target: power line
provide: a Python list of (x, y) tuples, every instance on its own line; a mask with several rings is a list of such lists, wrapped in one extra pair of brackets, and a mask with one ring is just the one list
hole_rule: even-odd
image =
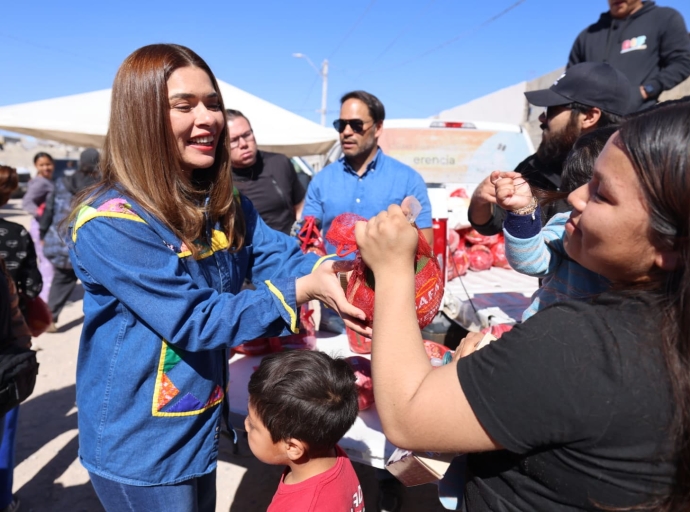
[(113, 71), (113, 69), (105, 67), (100, 63), (91, 58), (52, 46), (42, 45), (29, 40), (25, 40), (11, 35), (0, 33), (0, 38), (4, 38), (16, 41), (25, 45), (45, 50), (70, 56), (78, 60), (79, 64), (92, 70), (94, 66), (104, 70)]
[(303, 111), (310, 97), (317, 82), (320, 77), (317, 75), (313, 80), (309, 88), (301, 107)]
[(398, 33), (388, 45), (376, 56), (365, 70), (361, 71), (357, 77), (361, 76), (366, 70), (370, 68), (394, 46), (402, 36), (408, 33), (422, 17), (426, 15), (436, 0), (429, 0), (419, 12), (414, 17), (411, 23), (408, 24), (402, 31)]
[(446, 41), (407, 60), (386, 69), (387, 70), (396, 69), (403, 66), (420, 59), (428, 55), (460, 40), (472, 35), (500, 18), (526, 1), (527, 0), (519, 0), (474, 28), (464, 32)]
[(364, 11), (345, 35), (344, 37), (336, 47), (328, 58), (330, 60), (335, 54), (342, 46), (358, 26), (364, 18), (374, 4), (375, 4), (376, 0), (371, 0), (370, 2)]

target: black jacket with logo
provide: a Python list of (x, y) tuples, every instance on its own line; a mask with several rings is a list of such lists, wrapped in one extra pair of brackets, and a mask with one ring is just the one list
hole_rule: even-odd
[(581, 32), (574, 43), (569, 58), (567, 67), (583, 62), (606, 62), (625, 74), (633, 85), (646, 86), (649, 98), (645, 102), (640, 94), (638, 108), (645, 108), (654, 103), (661, 92), (672, 88), (690, 76), (690, 38), (683, 18), (676, 10), (666, 7), (659, 7), (652, 1), (646, 1), (641, 9), (625, 19), (613, 19), (609, 12), (602, 13), (598, 21)]

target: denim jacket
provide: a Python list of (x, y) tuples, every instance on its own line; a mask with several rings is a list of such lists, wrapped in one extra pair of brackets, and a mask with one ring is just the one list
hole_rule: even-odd
[[(77, 366), (77, 403), (79, 411), (80, 458), (86, 469), (102, 477), (127, 484), (144, 486), (176, 483), (212, 472), (216, 465), (229, 348), (262, 336), (279, 336), (297, 332), (295, 278), (310, 273), (321, 261), (311, 254), (303, 255), (294, 239), (267, 227), (246, 197), (240, 200), (246, 223), (245, 243), (240, 251), (232, 253), (223, 231), (209, 227), (211, 246), (206, 245), (196, 260), (177, 236), (138, 205), (112, 190), (89, 205), (83, 206), (70, 227), (70, 255), (74, 269), (84, 287), (84, 321)], [(246, 277), (252, 280), (258, 289), (240, 291)]]

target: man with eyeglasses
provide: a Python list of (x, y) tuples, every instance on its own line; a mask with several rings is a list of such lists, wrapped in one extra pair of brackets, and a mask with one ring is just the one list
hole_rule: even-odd
[[(572, 66), (548, 89), (524, 92), (529, 104), (547, 108), (539, 117), (542, 131), (542, 140), (536, 152), (519, 164), (514, 171), (522, 174), (532, 189), (540, 189), (544, 191), (558, 191), (560, 186), (563, 163), (579, 136), (597, 128), (620, 124), (624, 116), (635, 110), (634, 88), (626, 76), (608, 64), (587, 62)], [(496, 205), (495, 188), (488, 176), (476, 188), (471, 199), (468, 216), (471, 224), (480, 234), (491, 236), (502, 231), (506, 212)], [(542, 223), (544, 224), (555, 214), (571, 208), (563, 201), (558, 201), (542, 209)]]
[(240, 192), (251, 200), (264, 222), (273, 229), (289, 234), (304, 204), (305, 191), (290, 160), (282, 154), (259, 151), (250, 122), (240, 111), (229, 109), (226, 112), (230, 145), (230, 156), (233, 173), (233, 183)]
[[(333, 123), (339, 133), (343, 157), (325, 168), (315, 176), (308, 188), (304, 216), (313, 216), (321, 222), (322, 232), (326, 234), (334, 218), (341, 213), (354, 213), (369, 219), (393, 204), (400, 204), (405, 197), (411, 195), (416, 197), (422, 206), (422, 210), (416, 221), (428, 241), (432, 242), (432, 227), (431, 208), (425, 183), (420, 175), (412, 168), (384, 154), (378, 146), (378, 140), (382, 133), (385, 110), (378, 97), (364, 91), (352, 91), (341, 98), (340, 118)], [(335, 252), (335, 248), (327, 244), (327, 252)]]

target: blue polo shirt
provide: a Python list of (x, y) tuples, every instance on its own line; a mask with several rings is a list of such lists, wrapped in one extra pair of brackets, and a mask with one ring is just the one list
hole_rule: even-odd
[[(313, 178), (308, 188), (303, 217), (312, 216), (321, 220), (322, 234), (326, 234), (334, 218), (343, 213), (354, 213), (368, 219), (385, 210), (392, 204), (400, 204), (405, 197), (413, 194), (419, 201), (423, 209), (415, 222), (420, 229), (432, 227), (431, 207), (425, 183), (419, 173), (410, 167), (384, 154), (379, 147), (375, 158), (368, 165), (361, 178), (346, 161), (344, 157), (326, 167)], [(335, 253), (335, 248), (326, 242), (327, 253)]]

